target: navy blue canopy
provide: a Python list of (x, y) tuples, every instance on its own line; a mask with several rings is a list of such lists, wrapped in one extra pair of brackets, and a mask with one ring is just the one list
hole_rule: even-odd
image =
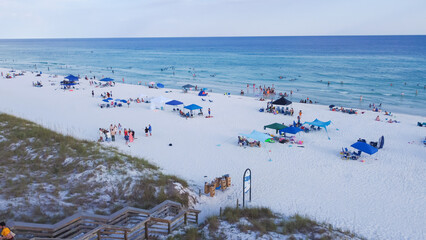
[(65, 79), (67, 79), (72, 82), (74, 81), (78, 81), (79, 79), (79, 78), (75, 76), (70, 74), (71, 75), (66, 76)]
[(106, 82), (110, 82), (115, 80), (111, 78), (104, 78), (99, 81), (101, 81)]
[(184, 103), (176, 100), (172, 100), (172, 101), (167, 102), (164, 104), (171, 105), (180, 105)]
[(300, 128), (291, 126), (292, 127), (289, 127), (279, 130), (280, 133), (284, 133), (282, 132), (286, 133), (295, 134), (303, 130), (301, 129)]
[(377, 152), (378, 150), (378, 149), (364, 142), (357, 142), (353, 144), (350, 146), (361, 151), (367, 153), (371, 155)]
[(181, 87), (185, 89), (192, 88), (196, 87), (190, 84), (185, 84), (187, 85), (185, 85)]
[(202, 109), (202, 107), (195, 104), (193, 104), (183, 107), (186, 109), (193, 110)]

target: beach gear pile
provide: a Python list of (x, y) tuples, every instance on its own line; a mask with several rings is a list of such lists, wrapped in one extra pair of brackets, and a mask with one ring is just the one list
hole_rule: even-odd
[(216, 190), (220, 190), (224, 191), (225, 190), (231, 186), (231, 178), (228, 174), (221, 176), (214, 179), (211, 183), (205, 182), (204, 188), (204, 192), (205, 194), (209, 194), (212, 197), (216, 196), (215, 195)]

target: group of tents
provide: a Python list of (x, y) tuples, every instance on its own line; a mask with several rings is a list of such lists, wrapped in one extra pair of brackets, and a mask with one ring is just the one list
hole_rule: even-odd
[(186, 106), (185, 107), (183, 102), (177, 100), (173, 100), (162, 96), (160, 96), (150, 100), (151, 104), (151, 109), (164, 109), (164, 105), (177, 106), (178, 106), (182, 105), (184, 109), (187, 109), (191, 111), (196, 110), (202, 109), (202, 107), (198, 105), (194, 104), (191, 104)]

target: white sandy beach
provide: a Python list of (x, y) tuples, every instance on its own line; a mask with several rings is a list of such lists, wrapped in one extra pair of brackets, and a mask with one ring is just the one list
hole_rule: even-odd
[[(0, 77), (0, 111), (36, 122), (50, 129), (82, 139), (97, 141), (99, 128), (120, 123), (135, 130), (137, 139), (128, 148), (120, 137), (115, 143), (102, 143), (120, 148), (124, 152), (144, 158), (158, 165), (167, 173), (174, 174), (186, 179), (194, 190), (203, 189), (204, 183), (224, 174), (230, 174), (234, 185), (224, 192), (218, 192), (214, 198), (203, 195), (199, 200), (198, 209), (202, 210), (201, 219), (213, 214), (218, 214), (220, 207), (235, 205), (237, 198), (242, 201), (242, 174), (247, 167), (252, 169), (253, 191), (251, 206), (267, 206), (278, 212), (286, 214), (300, 213), (362, 235), (370, 239), (426, 239), (426, 149), (422, 142), (426, 135), (426, 128), (417, 127), (416, 122), (426, 122), (426, 117), (394, 113), (394, 119), (401, 123), (386, 123), (384, 114), (365, 110), (365, 114), (352, 115), (329, 111), (328, 106), (292, 103), (296, 113), (293, 117), (259, 112), (259, 108), (266, 107), (266, 103), (253, 98), (233, 95), (229, 96), (210, 92), (203, 102), (194, 90), (187, 93), (173, 89), (152, 89), (142, 86), (121, 84), (108, 88), (95, 88), (82, 78), (74, 91), (59, 89), (59, 83), (63, 77), (53, 78), (46, 74), (38, 78), (29, 71), (24, 76), (8, 79)], [(316, 118), (323, 121), (333, 121), (328, 130), (329, 140), (325, 131), (297, 134), (296, 138), (303, 141), (304, 149), (290, 144), (265, 143), (259, 148), (237, 146), (237, 136), (241, 133), (249, 133), (253, 130), (274, 134), (274, 130), (264, 130), (263, 126), (276, 122), (288, 125), (294, 121), (299, 110), (303, 110), (302, 121), (312, 121)], [(98, 107), (102, 100), (100, 94), (105, 91), (113, 91), (113, 98), (127, 99), (139, 97), (143, 94), (152, 97), (162, 96), (181, 101), (188, 105), (193, 103), (202, 106), (205, 116), (209, 107), (214, 118), (195, 117), (190, 119), (182, 118), (167, 105), (164, 110), (150, 110), (150, 103), (133, 103), (129, 107), (102, 109)], [(383, 135), (385, 139), (385, 147), (372, 156), (363, 153), (361, 159), (366, 162), (341, 160), (339, 152), (342, 147), (349, 147), (359, 138), (364, 138), (368, 141), (376, 141)], [(153, 137), (145, 137), (143, 129), (149, 124), (153, 125)], [(41, 88), (33, 87), (31, 82), (39, 80), (45, 85)], [(379, 114), (382, 122), (374, 121)], [(93, 89), (96, 97), (90, 96)], [(4, 73), (9, 70), (1, 69)]]

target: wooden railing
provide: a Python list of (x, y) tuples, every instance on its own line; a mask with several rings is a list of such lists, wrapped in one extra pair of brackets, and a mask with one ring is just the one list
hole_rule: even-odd
[(198, 224), (198, 218), (199, 210), (191, 209), (184, 209), (180, 203), (167, 200), (152, 209), (147, 210), (129, 207), (124, 208), (108, 216), (93, 214), (77, 213), (55, 224), (41, 224), (21, 222), (12, 222), (9, 224), (11, 228), (17, 235), (19, 239), (49, 240), (56, 239), (75, 239), (86, 240), (117, 239), (132, 240), (147, 239), (151, 236), (170, 234), (174, 230), (182, 225), (193, 224)]

